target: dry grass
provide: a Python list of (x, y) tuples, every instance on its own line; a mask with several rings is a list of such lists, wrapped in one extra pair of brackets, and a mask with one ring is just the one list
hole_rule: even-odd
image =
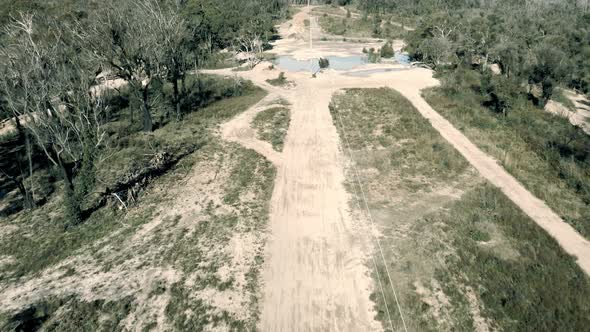
[[(452, 149), (403, 97), (395, 91), (384, 89), (365, 90), (353, 89), (334, 99), (330, 110), (343, 142), (346, 131), (373, 219), (377, 224), (388, 267), (409, 329), (414, 331), (491, 330), (555, 330), (566, 325), (569, 330), (584, 329), (590, 316), (590, 283), (573, 259), (563, 252), (556, 243), (527, 217), (497, 189), (485, 183), (456, 151)], [(392, 315), (394, 331), (403, 329), (391, 287), (385, 279), (385, 299)], [(390, 326), (381, 292), (378, 287), (372, 299), (377, 303), (378, 317), (386, 329)], [(360, 194), (352, 167), (348, 173), (348, 188), (359, 198)], [(385, 265), (378, 258), (378, 268), (372, 273), (386, 279)], [(350, 204), (360, 214), (356, 201)]]

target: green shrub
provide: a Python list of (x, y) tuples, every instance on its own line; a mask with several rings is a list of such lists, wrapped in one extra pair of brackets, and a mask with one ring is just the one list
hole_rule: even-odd
[(376, 52), (374, 48), (370, 48), (368, 51), (367, 55), (367, 59), (369, 63), (378, 63), (380, 60), (380, 52)]
[(380, 51), (380, 54), (382, 58), (390, 58), (394, 57), (395, 53), (392, 46), (391, 42), (387, 41), (382, 47)]
[(289, 81), (287, 80), (284, 72), (280, 72), (277, 78), (275, 79), (268, 79), (265, 81), (274, 86), (283, 86), (289, 83)]

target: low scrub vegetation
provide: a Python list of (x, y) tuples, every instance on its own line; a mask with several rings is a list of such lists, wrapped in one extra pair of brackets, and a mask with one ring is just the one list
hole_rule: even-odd
[(268, 83), (274, 86), (278, 86), (280, 87), (285, 86), (291, 83), (289, 80), (288, 81), (284, 72), (280, 72), (277, 78), (273, 79), (270, 79), (266, 80)]
[(117, 301), (112, 301), (98, 300), (90, 302), (86, 302), (79, 299), (74, 296), (68, 296), (60, 298), (51, 296), (44, 300), (29, 307), (18, 314), (12, 317), (3, 325), (0, 319), (0, 327), (4, 331), (36, 331), (42, 328), (49, 331), (97, 331), (116, 330), (119, 325), (135, 306), (131, 298), (127, 297)]
[(262, 111), (257, 114), (253, 120), (252, 125), (257, 131), (258, 138), (271, 143), (273, 147), (276, 151), (283, 151), (284, 141), (289, 127), (290, 119), (290, 113), (288, 108), (282, 107), (274, 107)]
[(473, 72), (456, 74), (444, 82), (443, 87), (425, 91), (424, 96), (431, 106), (463, 132), (477, 145), (495, 158), (530, 191), (544, 201), (566, 221), (586, 237), (590, 237), (590, 150), (590, 137), (579, 128), (574, 127), (565, 119), (542, 111), (523, 98), (514, 98), (512, 109), (505, 114), (494, 112), (483, 105), (488, 101), (478, 93), (478, 74)]
[[(590, 281), (576, 264), (575, 259), (563, 252), (556, 242), (523, 213), (497, 189), (485, 183), (469, 165), (398, 92), (386, 89), (353, 89), (333, 99), (331, 112), (345, 149), (351, 147), (353, 162), (358, 171), (371, 214), (379, 230), (385, 261), (376, 254), (377, 266), (373, 271), (376, 290), (372, 297), (377, 304), (377, 316), (388, 329), (391, 314), (394, 330), (404, 329), (384, 264), (388, 267), (408, 329), (424, 331), (491, 329), (509, 330), (546, 329), (559, 329), (564, 326), (572, 330), (582, 329), (588, 322)], [(362, 205), (360, 189), (356, 182), (355, 171), (351, 170), (346, 184), (354, 197), (350, 207), (357, 209)], [(377, 279), (381, 278), (382, 290)]]
[(329, 59), (328, 58), (324, 58), (320, 57), (318, 61), (318, 62), (320, 69), (325, 69), (329, 67), (330, 65)]

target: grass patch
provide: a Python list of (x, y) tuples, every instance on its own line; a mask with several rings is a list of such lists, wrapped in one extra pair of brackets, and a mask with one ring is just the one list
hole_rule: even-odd
[(288, 131), (290, 120), (290, 113), (288, 108), (280, 107), (276, 107), (267, 109), (260, 112), (255, 116), (252, 122), (252, 126), (256, 129), (258, 138), (271, 143), (274, 149), (279, 152), (283, 150), (284, 141)]
[(291, 106), (291, 103), (289, 101), (282, 97), (277, 97), (279, 98), (275, 99), (270, 103), (268, 104), (276, 104), (284, 106)]
[[(438, 251), (422, 248), (427, 239), (440, 240), (439, 231), (414, 232), (411, 227), (425, 215), (440, 208), (454, 198), (439, 193), (443, 188), (462, 189), (471, 185), (463, 183), (473, 180), (469, 175), (469, 165), (457, 152), (434, 131), (427, 120), (422, 117), (406, 99), (394, 90), (382, 88), (378, 89), (349, 89), (345, 94), (336, 96), (329, 107), (343, 144), (350, 147), (372, 215), (383, 236), (382, 243), (387, 263), (396, 287), (402, 308), (414, 311), (413, 317), (426, 317), (425, 321), (434, 321), (433, 326), (440, 327), (413, 290), (415, 280), (428, 280), (445, 246), (438, 247)], [(371, 298), (376, 302), (377, 319), (381, 320), (385, 328), (389, 330), (390, 325), (383, 294), (393, 320), (394, 330), (403, 330), (401, 318), (396, 309), (396, 301), (386, 276), (386, 270), (382, 260), (378, 259), (376, 270), (371, 266), (376, 285), (379, 272), (384, 292), (377, 288)], [(360, 191), (352, 172), (348, 172), (347, 187), (355, 195), (360, 195)], [(469, 317), (464, 306), (458, 306), (454, 317)], [(419, 322), (413, 320), (408, 322), (414, 330), (425, 330)], [(356, 202), (351, 202), (352, 208), (357, 208)], [(464, 323), (470, 326), (469, 320), (463, 319)], [(467, 178), (457, 185), (461, 178)]]
[[(333, 99), (330, 110), (343, 143), (348, 139), (373, 218), (379, 229), (386, 262), (409, 329), (418, 331), (475, 330), (476, 320), (482, 319), (490, 328), (510, 331), (531, 330), (583, 330), (590, 320), (590, 281), (571, 258), (540, 228), (495, 187), (485, 183), (461, 157), (400, 94), (388, 89), (353, 89)], [(378, 287), (372, 297), (376, 304), (377, 317), (387, 330), (390, 326), (385, 306), (386, 302), (392, 317), (394, 331), (403, 329), (393, 293), (387, 279), (383, 262), (377, 254), (377, 268), (372, 271), (375, 278), (380, 273), (385, 299)], [(360, 192), (351, 171), (346, 185), (354, 193)]]
[(280, 72), (277, 78), (273, 79), (267, 79), (266, 82), (274, 86), (277, 86), (282, 87), (288, 85), (292, 83), (291, 81), (287, 80), (286, 76), (284, 72)]
[[(468, 285), (475, 289), (483, 304), (483, 315), (493, 320), (494, 324), (502, 330), (511, 331), (528, 331), (583, 330), (590, 322), (590, 281), (579, 268), (572, 257), (566, 254), (550, 236), (533, 222), (496, 188), (487, 185), (465, 194), (461, 200), (450, 206), (448, 211), (426, 217), (430, 223), (442, 223), (447, 225), (447, 233), (458, 253), (448, 259), (446, 268), (437, 270), (436, 274), (446, 287), (446, 293), (452, 294), (461, 292), (458, 284)], [(518, 259), (509, 259), (481, 244), (481, 239), (472, 236), (491, 226), (498, 229), (498, 232), (518, 254)]]
[(481, 101), (474, 91), (466, 87), (455, 89), (434, 88), (424, 92), (424, 96), (431, 106), (460, 130), (473, 142), (484, 151), (500, 161), (504, 168), (536, 196), (547, 203), (552, 209), (586, 238), (590, 238), (590, 150), (590, 137), (570, 124), (567, 119), (545, 113), (526, 102), (517, 103), (506, 117), (496, 114), (481, 106)]
[[(408, 100), (404, 98), (396, 91), (389, 89), (349, 89), (345, 95), (336, 97), (330, 105), (330, 110), (335, 120), (335, 125), (340, 129), (340, 121), (345, 125), (349, 145), (359, 156), (354, 158), (364, 165), (370, 162), (382, 175), (387, 176), (393, 171), (407, 179), (407, 185), (415, 190), (428, 185), (420, 176), (426, 176), (443, 181), (448, 181), (454, 179), (466, 169), (468, 164), (452, 147), (441, 140), (439, 135), (431, 129), (429, 122), (420, 116)], [(369, 156), (364, 155), (367, 151), (375, 151)]]
[[(2, 267), (0, 274), (0, 282), (15, 280), (28, 275), (37, 273), (50, 266), (55, 264), (76, 253), (77, 250), (121, 229), (121, 221), (124, 217), (123, 213), (107, 207), (96, 212), (84, 223), (77, 227), (64, 228), (65, 220), (54, 215), (61, 210), (60, 201), (55, 201), (26, 215), (19, 216), (12, 224), (18, 226), (18, 230), (4, 237), (0, 243), (0, 251), (14, 259), (13, 263)], [(145, 208), (140, 212), (126, 219), (127, 224), (133, 228), (149, 220), (153, 212), (151, 208)], [(44, 232), (38, 232), (40, 228)]]

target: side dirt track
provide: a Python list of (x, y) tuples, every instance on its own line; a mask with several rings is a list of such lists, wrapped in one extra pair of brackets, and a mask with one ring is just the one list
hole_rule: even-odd
[[(426, 103), (420, 94), (423, 89), (438, 85), (430, 70), (397, 66), (395, 71), (358, 77), (349, 76), (345, 73), (328, 70), (313, 78), (310, 73), (288, 73), (287, 78), (294, 82), (294, 87), (278, 88), (265, 83), (267, 79), (276, 78), (279, 72), (268, 63), (261, 63), (251, 71), (234, 72), (230, 70), (208, 71), (215, 74), (238, 76), (251, 80), (269, 92), (266, 99), (242, 115), (225, 124), (222, 131), (225, 139), (242, 144), (259, 152), (275, 164), (278, 168), (270, 211), (270, 233), (263, 276), (264, 293), (259, 327), (266, 331), (305, 330), (327, 330), (350, 331), (382, 329), (373, 318), (375, 314), (374, 305), (368, 298), (374, 289), (366, 263), (374, 249), (371, 237), (376, 231), (362, 218), (355, 216), (349, 209), (350, 196), (343, 186), (345, 159), (337, 133), (328, 110), (329, 103), (334, 93), (342, 89), (360, 87), (365, 88), (388, 87), (398, 91), (413, 104), (418, 111), (484, 178), (497, 187), (536, 223), (557, 241), (568, 254), (577, 257), (577, 263), (586, 274), (590, 276), (590, 243), (567, 224), (544, 203), (533, 195), (492, 158), (484, 153)], [(280, 97), (291, 103), (291, 124), (282, 154), (273, 151), (269, 144), (256, 139), (249, 123), (257, 112), (264, 109), (264, 104), (272, 105)], [(290, 54), (300, 59), (323, 56), (328, 44), (313, 50), (302, 51), (304, 36), (296, 36), (303, 28), (295, 24), (278, 30), (295, 32), (283, 38), (274, 50), (280, 55)], [(360, 54), (359, 46), (341, 45), (328, 52), (332, 55), (346, 56)], [(294, 17), (293, 22), (302, 22), (307, 15), (307, 8)], [(363, 69), (374, 68), (378, 65), (365, 65)]]
[(433, 127), (478, 170), (480, 174), (492, 184), (496, 186), (541, 227), (554, 238), (567, 253), (578, 258), (577, 262), (587, 275), (590, 275), (590, 242), (575, 231), (573, 227), (566, 223), (542, 201), (529, 192), (526, 188), (504, 169), (497, 161), (486, 154), (477, 147), (464, 135), (438, 113), (431, 108), (421, 96), (409, 91), (405, 93), (401, 90), (397, 90), (409, 99), (422, 115), (429, 120)]

